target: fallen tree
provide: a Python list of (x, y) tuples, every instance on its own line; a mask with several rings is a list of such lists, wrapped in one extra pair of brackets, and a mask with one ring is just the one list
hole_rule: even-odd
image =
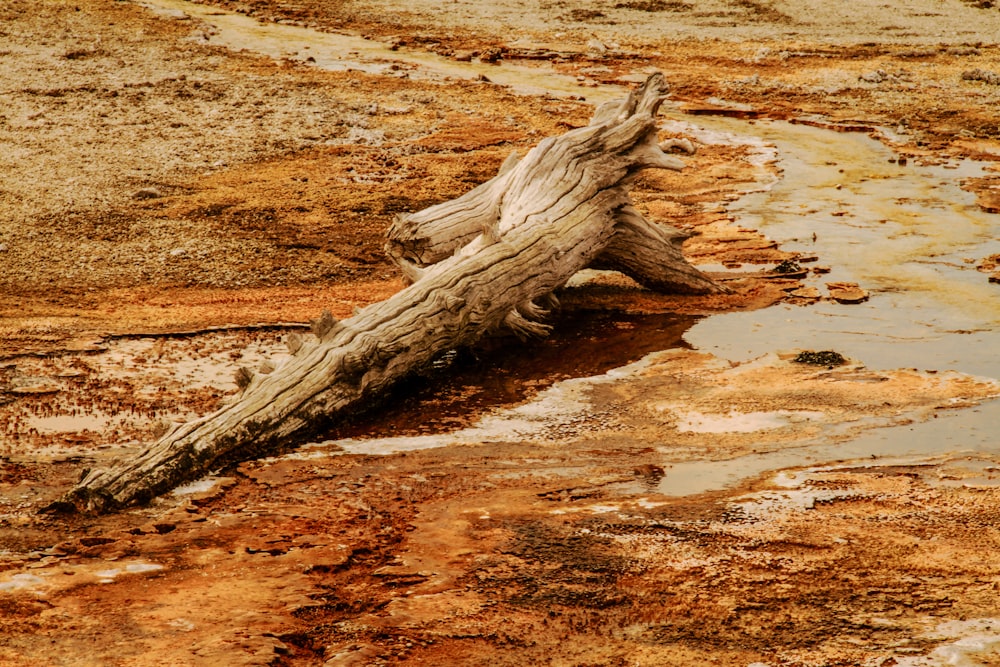
[(588, 126), (543, 141), (522, 159), (510, 158), (498, 176), (464, 196), (397, 221), (390, 231), (387, 250), (413, 284), (389, 299), (360, 310), (348, 320), (337, 321), (327, 313), (314, 323), (315, 343), (291, 335), (292, 359), (266, 375), (243, 371), (237, 378), (244, 391), (236, 400), (213, 413), (170, 430), (133, 460), (109, 469), (91, 471), (52, 508), (104, 511), (147, 501), (181, 483), (199, 477), (223, 462), (275, 451), (291, 439), (306, 437), (334, 416), (363, 408), (397, 381), (448, 350), (472, 344), (488, 332), (507, 327), (523, 338), (548, 334), (550, 327), (540, 321), (553, 303), (552, 293), (578, 271), (589, 266), (620, 269), (651, 288), (685, 292), (719, 292), (725, 290), (689, 265), (679, 251), (681, 232), (645, 220), (630, 204), (628, 188), (638, 171), (649, 167), (682, 170), (684, 163), (657, 145), (655, 116), (668, 91), (663, 76), (656, 73), (626, 99), (601, 106)]

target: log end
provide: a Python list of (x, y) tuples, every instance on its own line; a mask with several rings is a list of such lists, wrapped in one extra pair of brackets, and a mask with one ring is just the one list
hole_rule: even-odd
[(48, 514), (105, 514), (123, 508), (111, 494), (94, 490), (86, 486), (86, 482), (82, 482), (58, 499), (42, 508), (39, 513)]

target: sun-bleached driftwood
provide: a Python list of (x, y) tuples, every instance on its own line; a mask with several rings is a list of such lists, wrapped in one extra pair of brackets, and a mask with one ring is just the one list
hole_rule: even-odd
[[(437, 218), (445, 229), (451, 219), (458, 220), (447, 250), (432, 242), (423, 256), (417, 247), (390, 237), (390, 249), (413, 283), (387, 300), (367, 307), (339, 322), (327, 313), (314, 323), (315, 342), (291, 335), (289, 345), (295, 355), (268, 374), (245, 372), (238, 378), (243, 390), (237, 400), (213, 413), (174, 428), (134, 459), (109, 469), (92, 471), (58, 503), (58, 507), (105, 511), (148, 500), (181, 483), (198, 477), (222, 463), (276, 450), (294, 439), (306, 437), (331, 417), (362, 409), (404, 376), (428, 364), (445, 351), (470, 344), (491, 331), (506, 327), (523, 337), (544, 335), (550, 328), (542, 322), (550, 295), (578, 271), (596, 262), (628, 271), (653, 286), (688, 291), (719, 291), (716, 285), (683, 262), (677, 249), (679, 234), (644, 220), (631, 206), (627, 189), (637, 172), (647, 167), (681, 169), (685, 163), (664, 153), (656, 142), (656, 114), (668, 91), (661, 75), (655, 74), (625, 100), (600, 108), (591, 125), (543, 141), (519, 161), (510, 160), (499, 176), (466, 196), (440, 206), (454, 213)], [(664, 273), (656, 264), (658, 255), (671, 269)], [(475, 218), (476, 227), (468, 230), (468, 220)]]
[[(420, 277), (422, 269), (446, 259), (495, 224), (518, 161), (514, 152), (502, 165), (497, 176), (460, 197), (396, 219), (387, 232), (386, 252), (412, 282)], [(688, 263), (681, 251), (681, 246), (689, 235), (671, 226), (647, 220), (630, 204), (614, 212), (614, 235), (589, 268), (621, 271), (647, 288), (659, 291), (688, 294), (724, 293), (724, 288)], [(598, 109), (589, 126), (612, 121), (624, 106), (621, 101), (607, 103)], [(688, 139), (673, 139), (657, 146), (662, 150), (677, 148), (693, 154), (694, 148)], [(683, 168), (683, 162), (676, 160), (676, 166), (669, 166), (670, 156), (664, 155), (662, 167)]]

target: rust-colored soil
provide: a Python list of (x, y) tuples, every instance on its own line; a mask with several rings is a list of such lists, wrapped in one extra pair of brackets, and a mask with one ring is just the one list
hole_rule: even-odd
[[(869, 665), (996, 664), (1000, 653), (998, 455), (950, 455), (918, 463), (853, 462), (758, 475), (729, 486), (709, 482), (688, 496), (671, 493), (671, 473), (711, 476), (711, 463), (843, 442), (863, 431), (942, 418), (999, 394), (996, 382), (947, 372), (865, 368), (861, 359), (827, 369), (773, 355), (737, 366), (689, 348), (682, 335), (699, 317), (778, 303), (807, 304), (819, 298), (773, 267), (790, 258), (807, 271), (824, 259), (798, 256), (732, 221), (726, 205), (773, 174), (752, 145), (703, 142), (682, 173), (645, 172), (634, 185), (635, 204), (648, 216), (692, 232), (684, 252), (733, 290), (714, 298), (655, 294), (611, 274), (564, 289), (553, 339), (527, 344), (503, 338), (443, 360), (368, 412), (277, 458), (232, 463), (201, 486), (104, 518), (40, 513), (87, 470), (134, 454), (171, 423), (207, 413), (236, 390), (233, 371), (283, 357), (282, 339), (327, 309), (341, 318), (404, 287), (380, 246), (391, 217), (457, 196), (494, 175), (506, 156), (589, 120), (592, 96), (660, 68), (673, 85), (672, 117), (697, 123), (700, 114), (789, 119), (851, 131), (883, 130), (900, 157), (916, 161), (1000, 157), (997, 84), (984, 73), (1000, 70), (996, 10), (990, 3), (916, 2), (889, 19), (873, 3), (871, 27), (828, 6), (797, 2), (627, 2), (598, 7), (576, 1), (523, 9), (522, 3), (214, 2), (212, 11), (246, 13), (260, 20), (360, 35), (388, 47), (385, 60), (347, 71), (323, 71), (301, 49), (277, 59), (217, 45), (212, 25), (162, 3), (11, 1), (0, 7), (0, 172), (0, 639), (0, 665)], [(520, 91), (490, 82), (492, 60), (569, 76), (578, 90), (572, 96)], [(428, 74), (403, 58), (428, 56), (484, 67), (480, 79)], [(998, 210), (993, 177), (967, 182), (985, 210)], [(978, 263), (995, 274), (995, 256)]]

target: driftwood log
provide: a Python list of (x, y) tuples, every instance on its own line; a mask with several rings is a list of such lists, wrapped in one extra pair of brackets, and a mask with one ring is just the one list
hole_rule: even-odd
[(326, 314), (314, 323), (315, 343), (290, 335), (293, 357), (266, 376), (245, 372), (239, 378), (243, 391), (237, 400), (204, 417), (176, 426), (134, 459), (108, 469), (92, 471), (52, 507), (102, 512), (149, 500), (175, 486), (201, 476), (226, 461), (242, 460), (280, 448), (292, 439), (307, 437), (332, 417), (361, 409), (401, 378), (421, 368), (446, 351), (468, 345), (490, 332), (507, 326), (521, 337), (544, 336), (551, 327), (541, 322), (555, 299), (550, 295), (578, 271), (589, 266), (620, 269), (651, 288), (684, 292), (717, 292), (725, 290), (690, 266), (679, 253), (682, 233), (646, 220), (631, 206), (627, 188), (639, 170), (650, 167), (680, 170), (685, 164), (658, 146), (655, 116), (668, 91), (663, 77), (656, 73), (626, 99), (601, 106), (588, 126), (543, 141), (522, 159), (510, 158), (497, 177), (459, 198), (398, 220), (390, 230), (387, 250), (413, 284), (385, 301), (368, 306), (343, 322)]
[[(497, 176), (461, 197), (426, 209), (415, 214), (398, 217), (387, 233), (386, 252), (411, 282), (421, 278), (422, 269), (446, 259), (481, 234), (490, 232), (501, 214), (500, 209), (518, 161), (517, 154), (512, 154), (502, 166)], [(657, 291), (686, 294), (715, 293), (724, 289), (688, 263), (680, 248), (689, 235), (670, 226), (647, 221), (630, 203), (612, 212), (613, 235), (604, 248), (590, 264), (589, 268), (621, 271), (647, 288)], [(589, 126), (615, 119), (612, 113), (622, 107), (620, 100), (600, 108)], [(676, 147), (693, 154), (695, 147), (687, 140), (671, 140), (657, 147), (662, 150)], [(685, 163), (664, 154), (659, 165), (647, 165), (681, 170)]]

